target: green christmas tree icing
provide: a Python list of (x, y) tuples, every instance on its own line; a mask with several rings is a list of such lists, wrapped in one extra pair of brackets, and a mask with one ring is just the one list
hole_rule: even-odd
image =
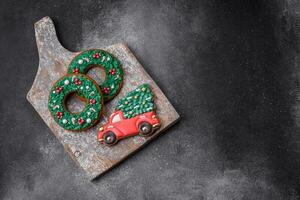
[(127, 96), (119, 100), (116, 110), (121, 110), (123, 113), (124, 117), (128, 119), (140, 114), (152, 111), (154, 109), (153, 96), (151, 92), (149, 84), (143, 84), (139, 86), (139, 87), (132, 91), (127, 94)]

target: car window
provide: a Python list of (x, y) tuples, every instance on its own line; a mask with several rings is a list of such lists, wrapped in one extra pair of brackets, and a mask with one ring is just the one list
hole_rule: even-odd
[(114, 116), (112, 120), (112, 123), (115, 123), (121, 121), (120, 114), (118, 114)]

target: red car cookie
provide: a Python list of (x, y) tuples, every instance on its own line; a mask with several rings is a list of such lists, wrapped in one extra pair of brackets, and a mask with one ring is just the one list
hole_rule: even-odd
[(160, 121), (156, 115), (153, 100), (153, 96), (151, 92), (149, 84), (143, 84), (136, 89), (128, 93), (126, 97), (122, 98), (118, 103), (116, 110), (110, 117), (108, 122), (99, 129), (98, 137), (98, 141), (105, 144), (109, 145), (113, 145), (118, 141), (124, 138), (137, 135), (148, 136), (152, 134), (160, 125)]
[(154, 111), (147, 112), (128, 119), (124, 118), (123, 112), (121, 111), (115, 111), (110, 117), (108, 123), (103, 126), (99, 129), (98, 137), (98, 141), (110, 145), (115, 144), (117, 141), (127, 137), (138, 135), (138, 134), (142, 136), (148, 136), (152, 134), (160, 125), (160, 121), (157, 117)]

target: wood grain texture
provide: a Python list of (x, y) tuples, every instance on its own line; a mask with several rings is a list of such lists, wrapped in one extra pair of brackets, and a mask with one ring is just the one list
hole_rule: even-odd
[[(39, 114), (58, 139), (63, 145), (65, 149), (73, 159), (87, 174), (90, 179), (95, 178), (115, 165), (143, 146), (146, 143), (175, 123), (179, 119), (179, 115), (163, 93), (130, 51), (126, 45), (122, 44), (116, 44), (108, 47), (102, 48), (115, 56), (121, 61), (125, 75), (123, 87), (117, 97), (105, 105), (104, 110), (104, 116), (100, 119), (100, 123), (94, 127), (86, 131), (77, 133), (71, 132), (63, 129), (51, 118), (50, 113), (47, 107), (48, 101), (48, 95), (53, 83), (66, 73), (68, 64), (80, 52), (71, 52), (62, 47), (57, 38), (53, 22), (49, 17), (45, 17), (35, 24), (35, 32), (39, 55), (39, 67), (32, 87), (26, 96), (28, 100)], [(106, 122), (108, 118), (113, 111), (119, 99), (125, 96), (128, 92), (132, 90), (142, 83), (149, 83), (155, 98), (155, 103), (157, 107), (157, 113), (162, 123), (161, 127), (153, 136), (146, 138), (137, 136), (122, 140), (116, 145), (112, 147), (108, 147), (104, 145), (99, 144), (97, 140), (97, 129)]]

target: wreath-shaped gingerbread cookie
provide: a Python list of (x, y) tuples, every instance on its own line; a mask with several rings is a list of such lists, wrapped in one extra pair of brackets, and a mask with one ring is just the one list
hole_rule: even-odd
[(120, 63), (114, 56), (107, 52), (99, 49), (93, 49), (91, 50), (84, 51), (75, 57), (71, 62), (68, 69), (68, 74), (75, 74), (79, 73), (82, 74), (86, 74), (91, 68), (96, 67), (100, 67), (104, 68), (106, 76), (105, 81), (101, 84), (99, 86), (102, 92), (105, 103), (118, 94), (122, 86), (123, 80), (123, 71)]
[[(101, 91), (99, 87), (95, 81), (87, 76), (80, 74), (73, 74), (69, 75), (66, 75), (59, 79), (53, 86), (50, 92), (49, 98), (48, 107), (53, 118), (59, 125), (65, 129), (74, 131), (78, 131), (87, 129), (91, 127), (97, 123), (100, 116), (101, 116), (103, 108), (103, 100)], [(79, 113), (71, 113), (66, 107), (66, 101), (68, 96), (73, 93), (75, 93), (84, 98), (86, 102), (86, 105), (83, 111)]]

